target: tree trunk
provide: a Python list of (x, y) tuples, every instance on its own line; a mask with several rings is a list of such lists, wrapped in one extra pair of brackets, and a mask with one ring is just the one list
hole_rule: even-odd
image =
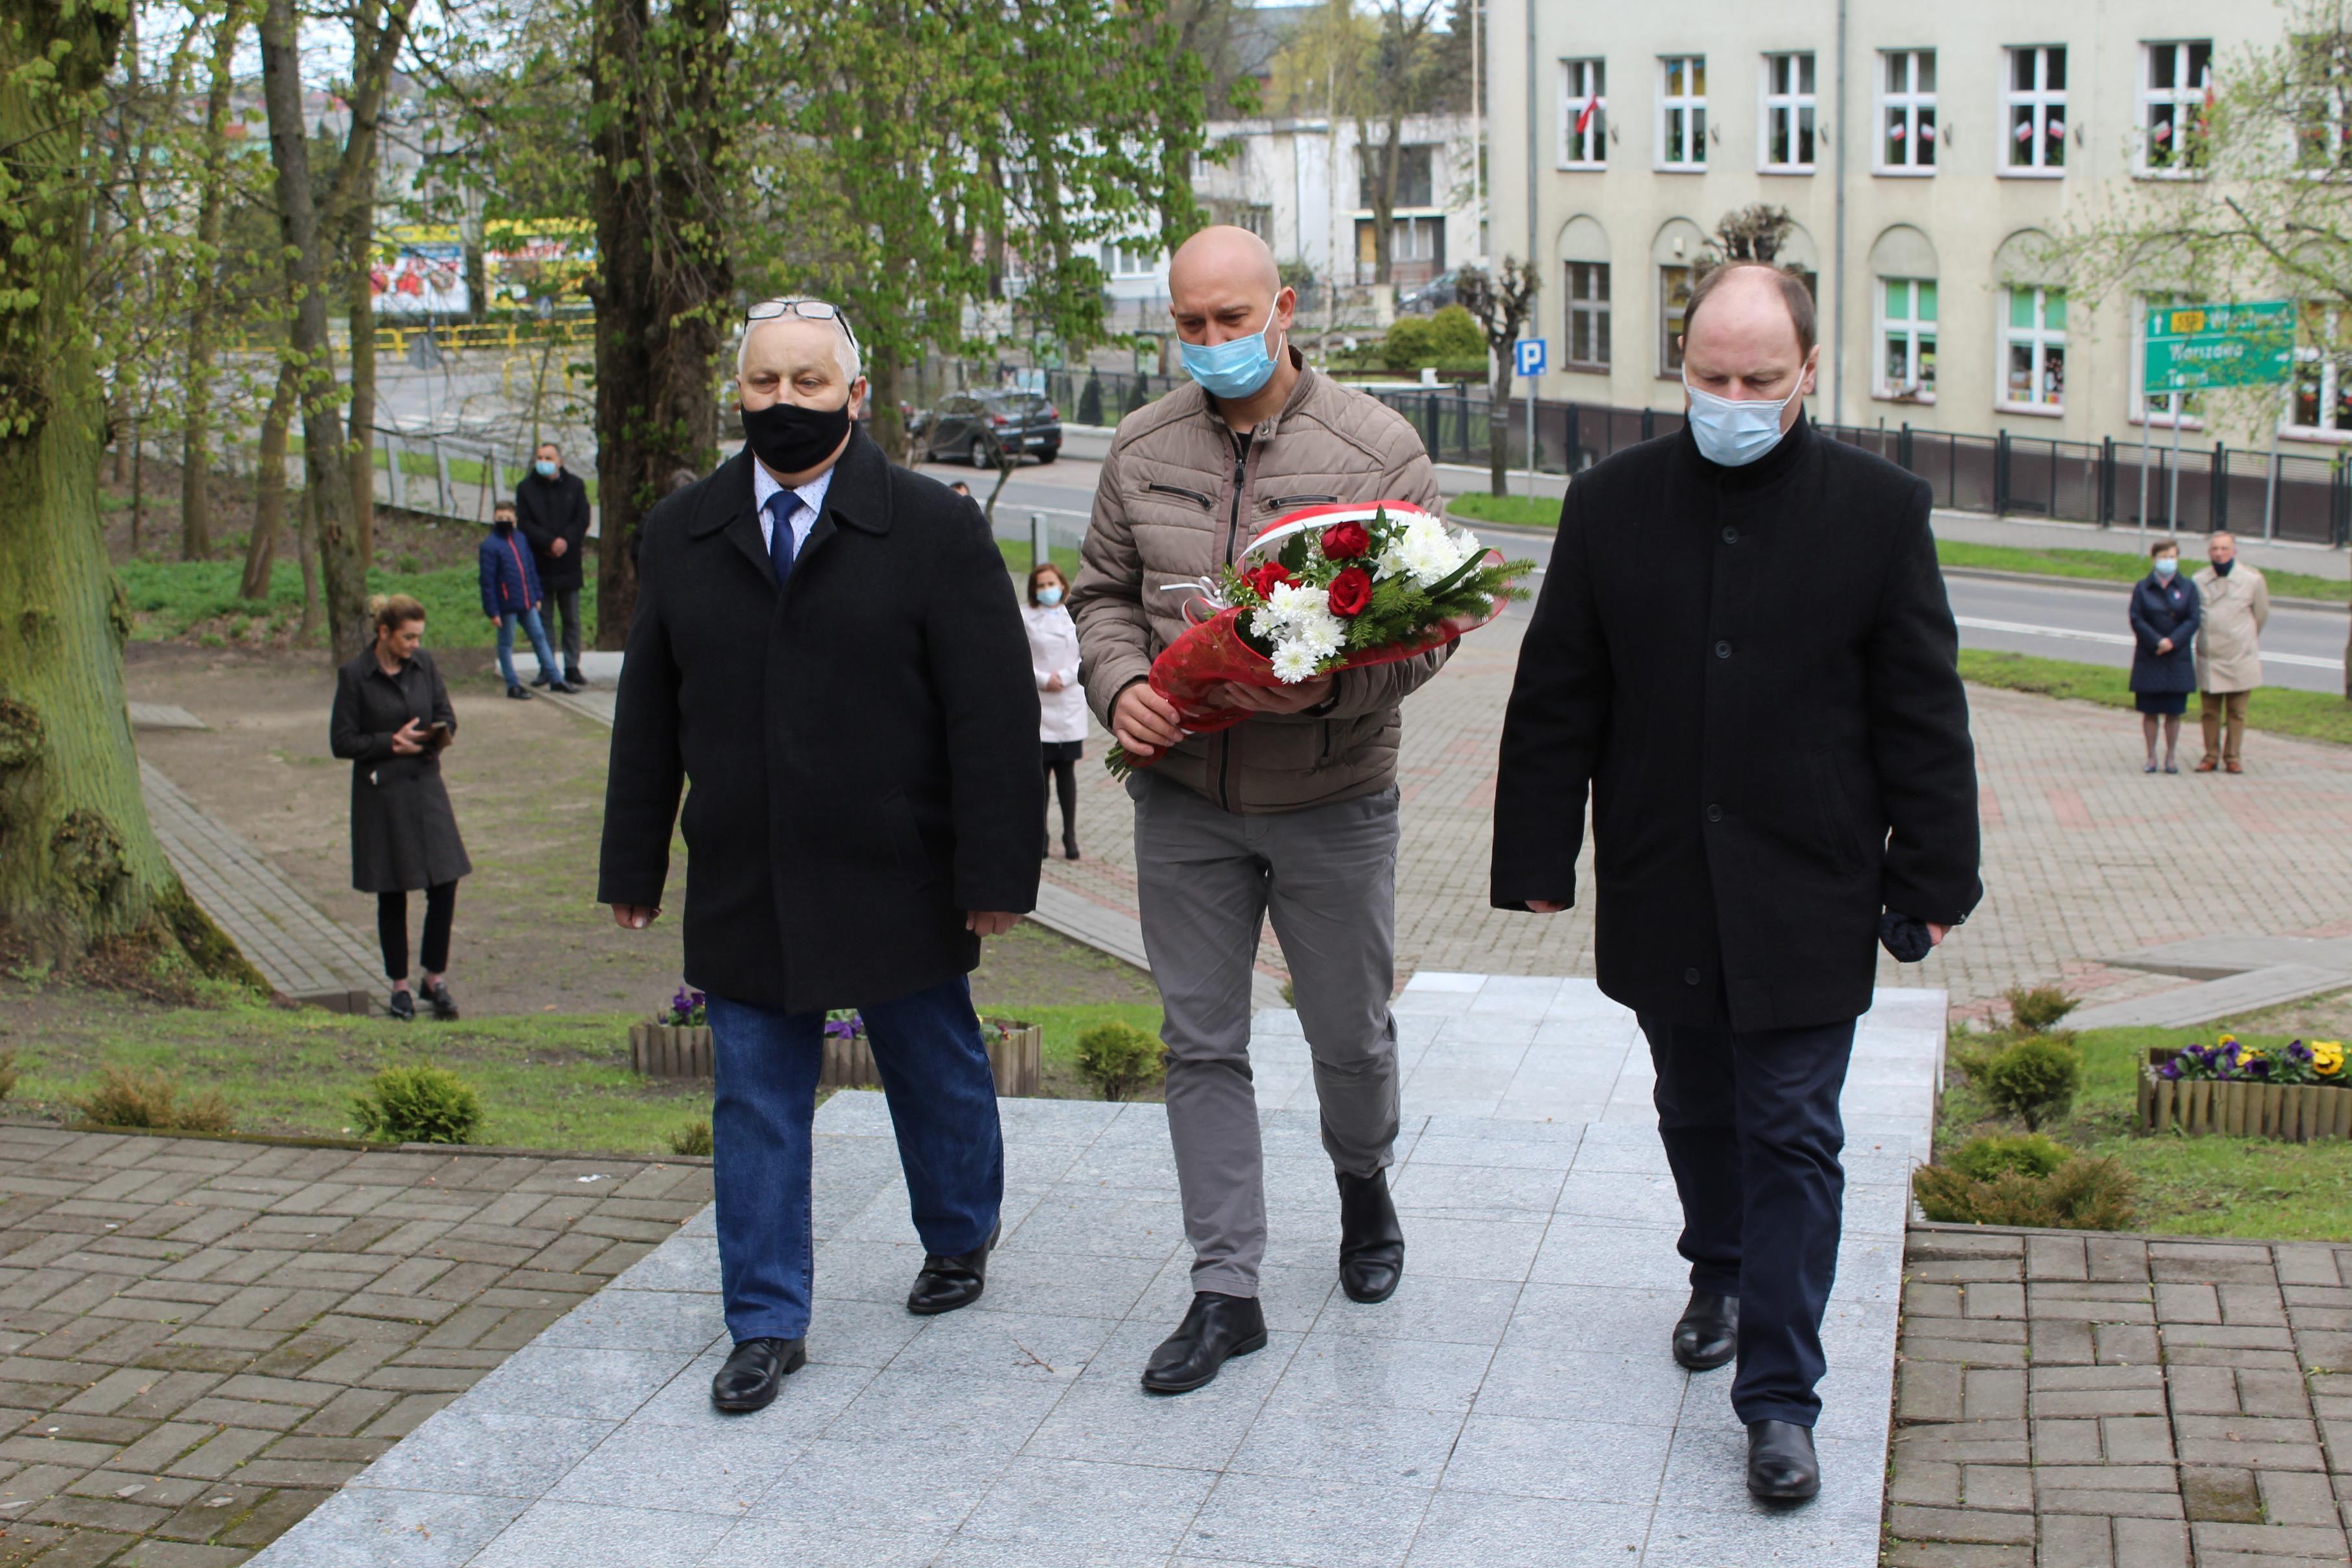
[(376, 359), (370, 263), (372, 259), (376, 166), (373, 136), (362, 146), (357, 135), (345, 157), (358, 161), (354, 198), (347, 214), (346, 264), (350, 270), (347, 312), (351, 361), (350, 402), (348, 418), (351, 527), (362, 565), (373, 564), (374, 441), (373, 423), (376, 407)]
[(210, 549), (212, 455), (210, 439), (216, 318), (222, 307), (220, 248), (227, 187), (227, 116), (231, 104), (234, 57), (246, 20), (243, 5), (227, 5), (215, 24), (204, 123), (204, 162), (194, 265), (195, 271), (183, 385), (182, 490), (182, 559), (205, 559)]
[(869, 385), (868, 398), (872, 412), (868, 427), (873, 438), (894, 463), (906, 464), (911, 456), (902, 408), (904, 372), (895, 350), (878, 343), (866, 360), (865, 368)]
[(333, 661), (339, 665), (362, 652), (369, 639), (364, 565), (349, 517), (350, 488), (326, 312), (327, 271), (320, 216), (311, 179), (293, 0), (268, 0), (260, 24), (265, 98), (271, 141), (280, 233), (286, 250), (289, 290), (298, 302), (289, 325), (290, 350), (303, 377), (299, 400), (303, 434), (305, 483), (316, 508), (317, 552)]
[(595, 364), (598, 495), (597, 646), (624, 647), (636, 593), (635, 535), (643, 515), (667, 493), (668, 476), (677, 469), (705, 472), (715, 461), (718, 410), (712, 375), (722, 331), (709, 313), (732, 291), (719, 168), (729, 140), (719, 98), (728, 57), (729, 0), (674, 0), (657, 31), (646, 0), (599, 0), (593, 10), (590, 57), (595, 171), (591, 193), (597, 231)]
[(94, 182), (84, 133), (121, 38), (120, 12), (0, 0), (0, 146), (9, 151), (0, 184), (20, 226), (18, 243), (0, 256), (0, 918), (43, 956), (68, 960), (110, 939), (174, 943), (209, 973), (259, 979), (233, 945), (190, 900), (157, 841), (145, 810), (127, 716), (122, 656), (131, 612), (107, 558), (97, 497), (105, 417), (85, 311), (84, 235)]
[(270, 403), (265, 413), (260, 433), (255, 480), (256, 493), (255, 510), (240, 587), (240, 598), (252, 601), (267, 601), (274, 569), (274, 559), (286, 509), (286, 461), (289, 427), (299, 382), (299, 373), (290, 362), (282, 366)]

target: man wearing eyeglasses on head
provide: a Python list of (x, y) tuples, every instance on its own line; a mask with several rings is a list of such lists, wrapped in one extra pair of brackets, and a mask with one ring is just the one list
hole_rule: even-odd
[(803, 1360), (812, 1304), (812, 1124), (827, 1009), (859, 1009), (889, 1103), (924, 1258), (906, 1304), (918, 1315), (952, 1311), (980, 1298), (1003, 1196), (1003, 1151), (992, 1073), (967, 984), (982, 946), (1034, 906), (1039, 874), (1033, 844), (1045, 803), (1035, 754), (1038, 705), (1021, 616), (1001, 557), (964, 501), (931, 479), (893, 465), (856, 423), (867, 394), (855, 332), (832, 305), (797, 298), (753, 307), (737, 350), (743, 452), (658, 505), (641, 527), (640, 587), (619, 685), (598, 894), (625, 929), (644, 929), (660, 914), (681, 789), (691, 874), (684, 915), (686, 978), (707, 994), (715, 1045), (714, 1170), (722, 1296), (734, 1349), (713, 1380), (712, 1403), (730, 1413), (762, 1408)]

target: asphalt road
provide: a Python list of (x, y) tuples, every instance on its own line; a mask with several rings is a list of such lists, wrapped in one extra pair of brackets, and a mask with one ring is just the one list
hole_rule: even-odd
[[(1953, 574), (1946, 579), (1964, 645), (2118, 667), (2130, 664), (2131, 638), (2125, 618), (2126, 591), (2119, 586), (2024, 581)], [(1043, 514), (1055, 543), (1075, 545), (1084, 533), (1099, 465), (1067, 455), (1052, 465), (1027, 464), (1007, 481), (997, 502), (996, 532), (1006, 537), (1027, 537), (1031, 514)], [(2341, 692), (2348, 612), (2276, 606), (2263, 638), (2266, 681), (2271, 685), (2314, 691)], [(1542, 562), (1549, 557), (1550, 540), (1541, 534), (1486, 529), (1501, 547)], [(963, 479), (984, 502), (996, 475), (931, 464), (925, 470), (944, 480)]]

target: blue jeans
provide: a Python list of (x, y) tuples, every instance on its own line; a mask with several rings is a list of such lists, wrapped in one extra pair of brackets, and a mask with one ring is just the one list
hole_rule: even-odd
[[(715, 1045), (714, 1181), (724, 1314), (733, 1340), (803, 1337), (810, 1324), (813, 1291), (812, 1126), (823, 1055), (823, 1013), (789, 1013), (710, 996), (707, 1010)], [(945, 1256), (971, 1251), (987, 1241), (997, 1226), (1003, 1194), (1003, 1144), (992, 1074), (966, 979), (959, 978), (861, 1009), (894, 1124), (916, 1231), (928, 1252)]]
[(541, 676), (551, 683), (557, 678), (555, 662), (537, 609), (505, 612), (500, 619), (497, 637), (497, 653), (499, 669), (506, 685), (510, 688), (520, 685), (512, 657), (516, 623), (520, 621), (538, 658)]
[(1741, 1032), (1727, 1027), (1683, 1025), (1640, 1018), (1657, 1072), (1654, 1097), (1664, 1147), (1686, 1220), (1677, 1249), (1689, 1262), (1692, 1289), (1739, 1298), (1738, 1359), (1730, 1402), (1739, 1421), (1780, 1420), (1811, 1428), (1822, 1406), (1814, 1387), (1827, 1369), (1819, 1333), (1833, 1283), (1842, 1224), (1843, 1131), (1839, 1103), (1855, 1035), (1855, 1021)]

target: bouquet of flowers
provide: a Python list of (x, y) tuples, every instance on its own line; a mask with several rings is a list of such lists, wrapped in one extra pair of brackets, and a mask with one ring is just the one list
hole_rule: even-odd
[[(1251, 716), (1223, 701), (1219, 689), (1230, 684), (1263, 688), (1294, 685), (1339, 671), (1402, 661), (1444, 645), (1494, 619), (1520, 591), (1515, 580), (1535, 569), (1532, 560), (1506, 561), (1470, 534), (1407, 502), (1384, 501), (1365, 505), (1318, 505), (1288, 514), (1263, 529), (1217, 580), (1181, 585), (1191, 626), (1154, 660), (1149, 678), (1151, 689), (1176, 707), (1181, 728), (1191, 734), (1215, 733)], [(1106, 765), (1118, 778), (1146, 765), (1114, 745)], [(1197, 603), (1210, 607), (1206, 619), (1193, 618)]]

